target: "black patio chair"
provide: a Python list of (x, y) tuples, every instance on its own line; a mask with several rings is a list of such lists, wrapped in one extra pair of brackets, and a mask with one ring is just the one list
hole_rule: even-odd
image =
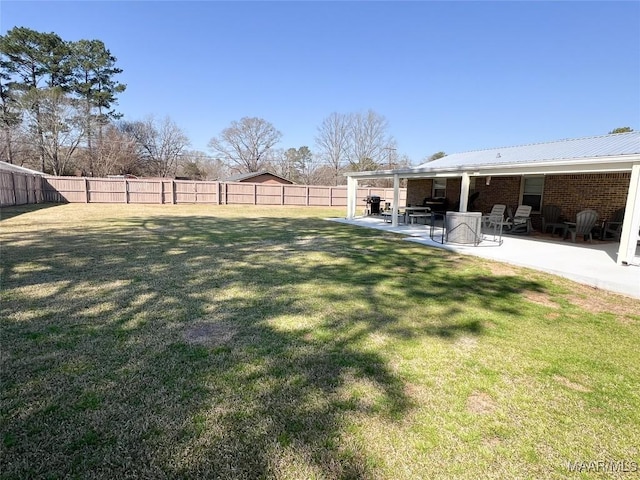
[(624, 207), (615, 211), (612, 216), (611, 220), (607, 220), (604, 224), (601, 238), (603, 240), (607, 239), (608, 234), (616, 241), (620, 241), (622, 231), (622, 227), (625, 211)]
[(561, 209), (556, 205), (543, 205), (541, 212), (542, 232), (546, 233), (547, 229), (551, 227), (551, 234), (553, 235), (558, 228), (562, 234), (567, 225), (561, 220), (562, 216)]
[(475, 204), (480, 194), (479, 190), (470, 195), (468, 199), (467, 207), (467, 211), (474, 211), (475, 209)]

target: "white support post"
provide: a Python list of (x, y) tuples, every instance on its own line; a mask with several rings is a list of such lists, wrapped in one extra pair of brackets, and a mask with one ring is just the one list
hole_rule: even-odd
[(349, 176), (347, 179), (347, 219), (352, 220), (355, 218), (356, 207), (357, 197), (357, 187), (358, 181), (354, 178)]
[(459, 212), (467, 212), (467, 207), (469, 195), (470, 182), (470, 178), (468, 172), (463, 172), (462, 175), (461, 182), (460, 201), (459, 208)]
[(399, 186), (400, 182), (398, 174), (394, 174), (393, 179), (393, 198), (392, 221), (392, 227), (398, 227), (399, 200)]
[(621, 234), (619, 250), (617, 256), (617, 265), (632, 264), (635, 255), (640, 227), (640, 164), (634, 164), (632, 168), (631, 176), (626, 205), (622, 231)]

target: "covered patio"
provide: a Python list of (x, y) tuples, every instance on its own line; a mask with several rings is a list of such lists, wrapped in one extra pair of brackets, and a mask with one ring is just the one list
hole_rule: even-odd
[[(597, 288), (633, 297), (640, 298), (640, 267), (632, 265), (619, 266), (616, 261), (619, 247), (618, 242), (606, 242), (590, 244), (585, 242), (573, 243), (559, 239), (551, 240), (544, 237), (504, 235), (500, 246), (490, 240), (483, 241), (477, 246), (448, 243), (441, 243), (432, 239), (430, 227), (420, 224), (393, 224), (378, 216), (364, 216), (347, 219), (330, 219), (334, 221), (359, 227), (373, 228), (405, 236), (405, 240), (428, 246), (480, 257), (546, 272), (567, 278)], [(640, 256), (640, 247), (636, 247), (635, 256)]]
[[(407, 206), (416, 201), (427, 201), (425, 193), (444, 191), (448, 211), (466, 212), (471, 193), (476, 192), (486, 199), (483, 212), (493, 204), (506, 204), (510, 206), (529, 205), (538, 219), (543, 205), (557, 204), (566, 210), (569, 221), (575, 221), (576, 213), (584, 209), (599, 209), (601, 224), (611, 219), (614, 209), (625, 209), (619, 241), (606, 248), (616, 250), (607, 256), (612, 261), (618, 276), (629, 266), (638, 265), (637, 245), (640, 238), (640, 131), (528, 145), (498, 148), (454, 154), (413, 167), (399, 169), (348, 173), (347, 221), (356, 221), (358, 182), (382, 178), (392, 178), (395, 187), (390, 216), (391, 224), (382, 228), (404, 228), (399, 223), (400, 214), (399, 189), (401, 179), (407, 179)], [(585, 254), (585, 248), (579, 248), (580, 256), (574, 258), (575, 267), (598, 272), (600, 265), (591, 263), (591, 257)], [(511, 239), (498, 248), (506, 251), (512, 244), (529, 249), (526, 239)], [(530, 251), (524, 249), (514, 257), (521, 258), (533, 256)], [(422, 186), (422, 190), (412, 194), (411, 183)], [(636, 276), (631, 290), (636, 292), (640, 284)], [(565, 245), (553, 243), (548, 247), (559, 249)], [(458, 248), (486, 250), (478, 247), (454, 247)]]

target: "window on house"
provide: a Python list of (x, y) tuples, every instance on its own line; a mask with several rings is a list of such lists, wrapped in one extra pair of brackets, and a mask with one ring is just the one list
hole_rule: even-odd
[(446, 197), (446, 179), (441, 179), (435, 178), (433, 181), (432, 196), (433, 198), (442, 197)]
[(542, 197), (544, 186), (544, 177), (540, 176), (541, 177), (523, 177), (522, 184), (520, 204), (527, 205), (532, 207), (532, 211), (537, 212), (541, 211)]

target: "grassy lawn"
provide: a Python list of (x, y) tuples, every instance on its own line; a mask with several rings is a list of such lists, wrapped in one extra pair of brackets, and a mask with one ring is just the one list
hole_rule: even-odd
[(637, 478), (638, 472), (578, 473), (570, 471), (566, 462), (616, 461), (640, 462), (640, 301), (588, 288), (554, 276), (401, 241), (401, 236), (324, 221), (325, 216), (344, 216), (344, 210), (214, 206), (73, 205), (6, 208), (0, 224), (2, 278), (1, 344), (0, 479), (75, 478), (229, 478), (320, 479)]

